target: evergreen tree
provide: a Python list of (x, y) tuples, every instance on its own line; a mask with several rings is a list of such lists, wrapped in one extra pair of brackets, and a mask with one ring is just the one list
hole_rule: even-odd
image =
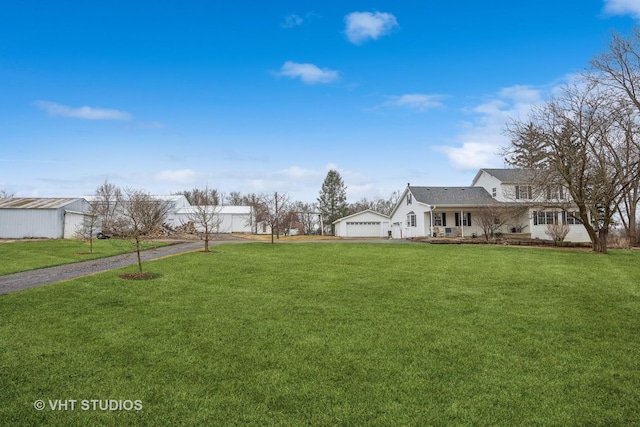
[(335, 235), (335, 227), (333, 224), (334, 221), (347, 215), (348, 211), (348, 207), (346, 199), (346, 187), (339, 173), (334, 170), (330, 170), (327, 175), (323, 183), (322, 188), (317, 199), (324, 224), (331, 224), (331, 233)]

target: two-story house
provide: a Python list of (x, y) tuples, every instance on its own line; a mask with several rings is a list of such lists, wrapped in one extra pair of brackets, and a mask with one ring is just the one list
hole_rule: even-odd
[(580, 221), (566, 189), (560, 186), (553, 186), (540, 190), (532, 185), (533, 171), (518, 169), (480, 169), (469, 187), (437, 187), (415, 186), (408, 184), (399, 201), (390, 216), (392, 238), (437, 237), (466, 237), (482, 235), (485, 231), (482, 220), (486, 221), (487, 211), (497, 207), (511, 211), (513, 215), (501, 223), (497, 231), (503, 234), (518, 233), (541, 239), (551, 239), (547, 232), (550, 224), (566, 224), (568, 232), (564, 240), (576, 242), (589, 242), (589, 236)]

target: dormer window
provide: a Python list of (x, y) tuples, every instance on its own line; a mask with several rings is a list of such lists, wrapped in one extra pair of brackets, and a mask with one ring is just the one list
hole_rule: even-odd
[(492, 196), (493, 198), (497, 197), (497, 188), (495, 187), (493, 188), (492, 189)]

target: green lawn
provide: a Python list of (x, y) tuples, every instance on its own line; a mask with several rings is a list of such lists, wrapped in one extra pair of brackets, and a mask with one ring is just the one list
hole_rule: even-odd
[[(275, 244), (251, 243), (217, 246), (214, 253), (196, 252), (147, 263), (146, 270), (160, 275), (154, 280), (126, 281), (111, 272), (16, 293), (0, 296), (0, 418), (2, 425), (307, 425), (332, 426), (449, 425), (532, 426), (639, 425), (640, 421), (640, 252), (613, 251), (605, 256), (576, 251), (485, 246), (324, 243)], [(141, 400), (142, 410), (118, 411), (81, 409), (82, 400)], [(48, 400), (78, 399), (76, 410), (51, 411)], [(38, 398), (48, 405), (42, 412), (33, 408)]]
[[(13, 273), (64, 264), (106, 257), (134, 251), (132, 244), (129, 240), (114, 239), (93, 240), (93, 253), (90, 253), (90, 247), (88, 242), (78, 240), (60, 239), (46, 240), (20, 241), (5, 243), (0, 243), (0, 276)], [(164, 243), (152, 242), (145, 242), (143, 247), (148, 248), (166, 245)]]

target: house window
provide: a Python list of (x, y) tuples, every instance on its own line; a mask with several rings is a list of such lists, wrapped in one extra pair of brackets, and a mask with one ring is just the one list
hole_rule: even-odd
[(413, 204), (412, 203), (412, 196), (410, 192), (407, 196), (407, 205)]
[(492, 197), (494, 197), (494, 199), (497, 195), (497, 188), (495, 187), (493, 188), (492, 189)]
[(441, 213), (433, 213), (433, 216), (434, 226), (445, 226), (445, 224), (443, 220), (443, 218), (445, 214)]
[(456, 212), (455, 215), (455, 225), (458, 226), (462, 225), (463, 226), (471, 226), (471, 213), (469, 212), (465, 214), (462, 215), (462, 221), (460, 221), (460, 213)]
[(415, 213), (411, 212), (407, 215), (407, 225), (410, 227), (416, 227), (416, 217)]
[(548, 186), (547, 189), (546, 199), (551, 200), (557, 199), (562, 200), (565, 198), (564, 195), (564, 188), (561, 186)]
[(534, 225), (542, 225), (553, 224), (558, 223), (558, 213), (551, 211), (539, 211), (533, 213)]
[(532, 190), (531, 186), (515, 186), (515, 198), (518, 199), (526, 200), (528, 199), (532, 199)]
[(579, 216), (578, 212), (574, 212), (570, 211), (568, 212), (563, 212), (563, 216), (564, 220), (565, 223), (571, 225), (580, 224), (582, 223)]

